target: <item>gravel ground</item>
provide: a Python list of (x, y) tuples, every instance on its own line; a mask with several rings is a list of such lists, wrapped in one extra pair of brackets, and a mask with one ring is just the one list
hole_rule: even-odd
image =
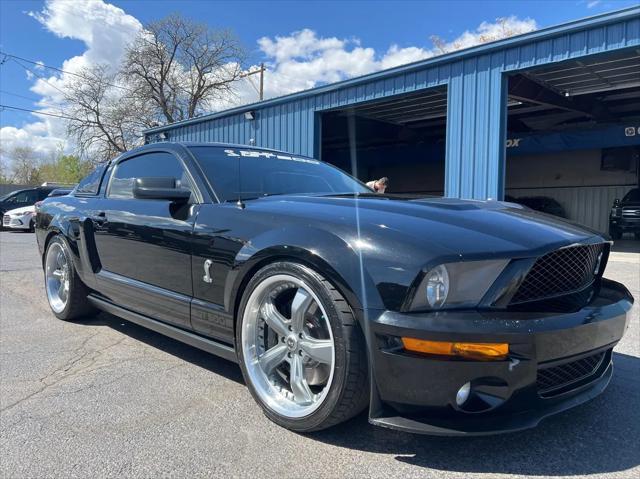
[[(242, 477), (461, 477), (554, 476), (640, 477), (640, 345), (637, 302), (630, 329), (615, 351), (615, 374), (608, 391), (590, 403), (546, 420), (535, 430), (494, 437), (453, 439), (416, 436), (369, 426), (365, 415), (325, 432), (304, 436), (279, 428), (265, 418), (245, 387), (238, 366), (104, 313), (75, 324), (56, 320), (47, 307), (34, 235), (25, 233), (1, 232), (0, 239), (0, 476), (6, 478), (69, 477), (184, 477), (219, 476)], [(611, 258), (606, 275), (623, 283), (640, 299), (640, 257), (635, 246), (628, 246)]]

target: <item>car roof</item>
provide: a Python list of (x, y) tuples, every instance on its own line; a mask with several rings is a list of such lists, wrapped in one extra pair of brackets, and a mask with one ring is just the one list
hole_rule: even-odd
[[(165, 141), (160, 142), (150, 143), (138, 148), (143, 149), (148, 147), (151, 148), (154, 146), (166, 145), (187, 147), (203, 147), (208, 146), (233, 148), (254, 149), (290, 155), (294, 154), (285, 150), (281, 150), (259, 146), (233, 143), (213, 142), (199, 142), (183, 141), (179, 142)], [(295, 154), (297, 156), (303, 157), (307, 157), (307, 155)]]

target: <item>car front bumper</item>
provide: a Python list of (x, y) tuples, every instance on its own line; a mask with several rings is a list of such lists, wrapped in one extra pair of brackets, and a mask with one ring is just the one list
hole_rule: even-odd
[(628, 232), (640, 232), (640, 217), (610, 217), (609, 229), (617, 229), (621, 231)]
[[(372, 362), (372, 395), (369, 420), (374, 424), (412, 432), (437, 435), (479, 435), (509, 432), (534, 427), (545, 417), (573, 407), (595, 397), (605, 389), (612, 375), (612, 348), (621, 338), (628, 325), (633, 298), (623, 285), (603, 279), (598, 295), (587, 307), (571, 313), (539, 313), (492, 311), (452, 311), (418, 314), (369, 311), (368, 332)], [(408, 352), (399, 345), (401, 336), (436, 341), (509, 343), (509, 354), (505, 360), (483, 361), (430, 356)], [(468, 400), (460, 406), (456, 402), (456, 393), (468, 381), (472, 391)]]
[(3, 216), (2, 224), (3, 228), (12, 229), (23, 229), (27, 230), (30, 229), (30, 222), (33, 216), (28, 216), (12, 217), (8, 215)]

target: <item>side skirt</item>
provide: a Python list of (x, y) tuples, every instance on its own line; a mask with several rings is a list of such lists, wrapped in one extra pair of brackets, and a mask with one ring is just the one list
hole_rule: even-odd
[(106, 312), (120, 317), (134, 323), (189, 345), (236, 363), (238, 362), (237, 356), (233, 347), (226, 345), (153, 319), (148, 317), (128, 310), (91, 294), (88, 298), (93, 305), (99, 309)]

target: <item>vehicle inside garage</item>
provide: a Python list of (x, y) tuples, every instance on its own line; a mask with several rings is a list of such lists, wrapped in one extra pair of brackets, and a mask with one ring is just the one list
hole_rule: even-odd
[(506, 198), (552, 214), (556, 214), (605, 232), (609, 231), (609, 213), (615, 200), (622, 198), (639, 184), (640, 128), (640, 52), (637, 48), (621, 52), (568, 61), (549, 67), (522, 71), (509, 77), (509, 103), (507, 128)]
[(321, 141), (321, 159), (337, 166), (364, 181), (388, 177), (390, 182), (388, 192), (409, 194), (416, 193), (440, 196), (444, 194), (444, 177), (447, 101), (447, 87), (425, 89), (418, 93), (401, 95), (349, 108), (330, 111), (322, 114)]

